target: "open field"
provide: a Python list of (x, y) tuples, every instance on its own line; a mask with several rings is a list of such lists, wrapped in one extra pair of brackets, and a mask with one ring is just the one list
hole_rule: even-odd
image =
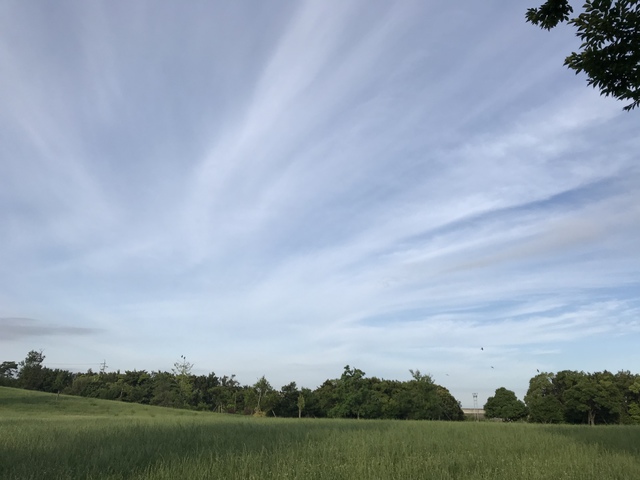
[(285, 478), (322, 479), (622, 479), (640, 478), (640, 427), (590, 427), (462, 422), (370, 421), (255, 418), (176, 410), (122, 403), (39, 393), (0, 387), (0, 478), (21, 480), (36, 479), (281, 479)]

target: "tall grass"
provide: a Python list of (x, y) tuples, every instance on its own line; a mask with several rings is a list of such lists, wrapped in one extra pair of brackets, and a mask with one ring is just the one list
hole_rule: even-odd
[(236, 479), (510, 479), (640, 479), (640, 427), (603, 427), (547, 426), (520, 424), (284, 419), (239, 417), (198, 412), (189, 412), (104, 401), (49, 395), (0, 388), (0, 478), (5, 479)]

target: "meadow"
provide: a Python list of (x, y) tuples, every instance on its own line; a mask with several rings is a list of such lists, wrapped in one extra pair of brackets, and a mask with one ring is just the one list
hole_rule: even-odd
[(172, 409), (27, 391), (0, 387), (0, 478), (8, 480), (53, 479), (358, 479), (622, 479), (640, 478), (640, 427), (620, 426), (595, 427), (560, 425), (507, 424), (490, 422), (445, 422), (259, 418)]

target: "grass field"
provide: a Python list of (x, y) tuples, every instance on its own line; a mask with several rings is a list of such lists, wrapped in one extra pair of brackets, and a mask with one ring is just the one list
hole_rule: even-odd
[(640, 479), (640, 427), (593, 427), (461, 422), (463, 423), (401, 421), (311, 420), (242, 417), (137, 405), (0, 388), (0, 478), (5, 480), (52, 479), (353, 479), (597, 479)]

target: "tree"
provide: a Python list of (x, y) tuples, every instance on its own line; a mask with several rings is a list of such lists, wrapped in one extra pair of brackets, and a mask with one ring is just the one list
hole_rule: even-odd
[(14, 361), (4, 361), (0, 366), (0, 386), (9, 386), (14, 384), (17, 375), (18, 369), (18, 364)]
[(302, 393), (300, 393), (298, 397), (297, 403), (298, 411), (298, 418), (300, 418), (302, 417), (302, 413), (305, 407), (305, 399)]
[(364, 378), (365, 374), (362, 370), (356, 368), (352, 368), (348, 365), (344, 367), (344, 371), (341, 377), (336, 383), (337, 404), (328, 412), (329, 416), (336, 418), (355, 418), (360, 419), (363, 412), (363, 408), (370, 394), (367, 383)]
[(487, 403), (484, 405), (485, 415), (488, 418), (498, 418), (504, 421), (515, 421), (526, 417), (527, 412), (525, 404), (517, 398), (514, 392), (502, 387), (496, 390), (494, 396), (487, 399)]
[(20, 368), (18, 376), (19, 381), (18, 385), (22, 388), (33, 390), (41, 390), (44, 378), (42, 364), (45, 358), (42, 350), (38, 351), (33, 350), (28, 353), (26, 359), (19, 363)]
[(131, 371), (127, 371), (121, 376), (120, 387), (120, 395), (119, 397), (122, 401), (145, 404), (149, 404), (152, 397), (152, 388), (151, 375), (144, 370), (139, 371), (135, 370)]
[(628, 390), (632, 397), (631, 401), (629, 403), (629, 416), (631, 420), (631, 423), (640, 424), (640, 376), (637, 376), (635, 379), (633, 384), (628, 387)]
[(219, 379), (219, 385), (210, 388), (210, 393), (213, 399), (215, 410), (221, 413), (236, 413), (238, 408), (237, 399), (238, 393), (241, 388), (239, 382), (235, 379), (235, 375), (230, 376), (225, 375)]
[(213, 410), (215, 405), (214, 390), (212, 390), (220, 384), (220, 379), (212, 372), (207, 375), (201, 375), (196, 377), (192, 377), (193, 383), (193, 389), (192, 404), (196, 406), (200, 410)]
[(277, 404), (274, 409), (274, 415), (281, 417), (294, 417), (298, 415), (298, 408), (297, 404), (300, 394), (300, 392), (297, 387), (296, 382), (292, 382), (282, 387), (278, 396), (279, 398)]
[(577, 382), (572, 385), (565, 393), (565, 404), (570, 408), (582, 413), (583, 419), (585, 414), (588, 425), (594, 425), (597, 423), (619, 423), (622, 401), (622, 396), (615, 383), (614, 376), (609, 372), (605, 371), (591, 374), (586, 374), (581, 372)]
[(150, 399), (150, 404), (159, 406), (175, 408), (183, 408), (185, 404), (178, 386), (175, 376), (170, 373), (157, 371), (159, 372), (152, 372), (151, 383), (152, 381), (152, 395)]
[(27, 353), (27, 357), (19, 364), (23, 367), (37, 367), (41, 365), (46, 357), (44, 355), (42, 350), (38, 351), (33, 350)]
[(465, 418), (459, 402), (453, 396), (448, 389), (439, 385), (436, 385), (436, 393), (439, 399), (442, 410), (442, 419), (454, 421), (461, 421)]
[(399, 398), (400, 410), (403, 414), (403, 418), (415, 420), (432, 420), (441, 419), (443, 412), (443, 407), (437, 392), (437, 389), (432, 377), (428, 374), (423, 374), (418, 370), (409, 370), (412, 377), (410, 381), (405, 383), (399, 393)]
[(254, 415), (259, 416), (263, 416), (274, 408), (277, 400), (277, 398), (274, 394), (274, 390), (273, 388), (264, 375), (253, 385), (253, 390), (255, 393), (256, 398), (255, 400)]
[(550, 373), (542, 373), (530, 379), (528, 391), (524, 398), (527, 407), (529, 412), (529, 421), (536, 423), (561, 423), (564, 419), (564, 407), (556, 395), (553, 380), (556, 377)]
[(318, 418), (327, 417), (327, 411), (324, 407), (327, 399), (323, 398), (323, 394), (331, 393), (333, 387), (327, 387), (327, 382), (331, 383), (328, 379), (323, 385), (314, 390), (307, 388), (301, 388), (300, 393), (304, 402), (303, 410), (306, 417)]
[(624, 424), (630, 424), (637, 423), (634, 417), (635, 409), (637, 408), (638, 392), (633, 392), (636, 388), (640, 391), (640, 376), (632, 373), (629, 371), (620, 371), (614, 376), (615, 384), (619, 392), (621, 402), (619, 410), (620, 410), (620, 414), (619, 423)]
[(572, 52), (563, 63), (578, 74), (584, 71), (587, 75), (589, 85), (600, 89), (602, 95), (633, 101), (624, 107), (627, 112), (640, 105), (640, 0), (586, 0), (583, 7), (584, 12), (575, 17), (569, 18), (573, 10), (568, 0), (548, 0), (538, 8), (529, 8), (526, 13), (526, 21), (545, 29), (549, 30), (564, 21), (577, 28), (577, 35), (582, 42), (579, 53)]
[(188, 406), (193, 396), (193, 382), (191, 376), (192, 369), (195, 364), (188, 362), (185, 356), (181, 354), (181, 360), (174, 363), (174, 368), (171, 370), (175, 377), (178, 386), (178, 390), (183, 406)]
[(43, 370), (46, 374), (45, 378), (45, 382), (43, 390), (47, 392), (59, 394), (72, 384), (73, 380), (73, 375), (70, 371), (59, 369), (52, 370), (45, 367)]
[(408, 388), (408, 382), (401, 382), (397, 380), (385, 380), (376, 388), (386, 397), (382, 407), (381, 417), (387, 419), (406, 419), (410, 417), (411, 413), (411, 407), (407, 392)]

